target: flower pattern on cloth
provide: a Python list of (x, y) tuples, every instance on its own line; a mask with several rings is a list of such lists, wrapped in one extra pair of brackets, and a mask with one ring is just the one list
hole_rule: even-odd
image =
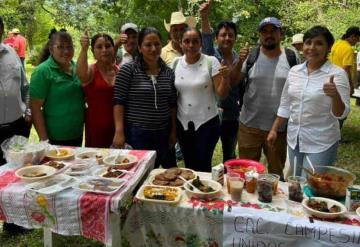
[(231, 207), (237, 205), (238, 203), (231, 200), (216, 199), (212, 200), (203, 200), (192, 197), (191, 199), (190, 197), (189, 203), (192, 204), (192, 207), (195, 208), (197, 207), (202, 209), (205, 210), (212, 212), (213, 214), (217, 214), (218, 213), (222, 214), (225, 207), (226, 206)]
[[(16, 177), (15, 174), (15, 170), (11, 170), (11, 171), (4, 172), (4, 173), (0, 175), (0, 197), (1, 195), (1, 190), (8, 186), (9, 185), (16, 182), (20, 180), (20, 178)], [(6, 221), (6, 217), (4, 211), (0, 204), (0, 220), (5, 221)]]

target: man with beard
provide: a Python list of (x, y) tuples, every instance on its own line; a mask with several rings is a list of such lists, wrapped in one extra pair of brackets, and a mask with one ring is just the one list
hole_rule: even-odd
[(266, 140), (268, 134), (276, 117), (277, 110), (279, 105), (282, 91), (284, 85), (291, 66), (296, 64), (296, 57), (293, 51), (284, 49), (279, 46), (283, 36), (281, 21), (273, 17), (267, 17), (261, 21), (258, 27), (260, 45), (257, 49), (256, 57), (249, 69), (248, 61), (253, 55), (253, 50), (245, 61), (240, 56), (238, 61), (234, 66), (231, 72), (231, 81), (241, 83), (246, 76), (247, 80), (246, 87), (243, 99), (243, 105), (240, 114), (240, 123), (238, 141), (239, 157), (259, 161), (263, 150), (268, 162), (268, 172), (277, 174), (283, 177), (282, 172), (286, 158), (286, 125), (279, 128), (278, 138), (273, 148), (268, 144)]

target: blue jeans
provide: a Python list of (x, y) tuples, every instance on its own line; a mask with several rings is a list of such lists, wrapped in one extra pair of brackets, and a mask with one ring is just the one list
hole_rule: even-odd
[[(337, 156), (338, 142), (334, 143), (331, 147), (324, 151), (319, 153), (307, 153), (299, 152), (299, 147), (298, 143), (295, 149), (296, 150), (294, 150), (288, 146), (288, 151), (290, 166), (292, 170), (292, 176), (294, 171), (295, 161), (296, 161), (296, 169), (295, 173), (297, 176), (301, 176), (305, 177), (305, 173), (302, 169), (303, 167), (308, 168), (311, 172), (311, 166), (308, 161), (308, 158), (314, 166), (320, 165), (323, 166), (332, 166)], [(296, 156), (296, 160), (295, 159)]]
[(210, 172), (212, 165), (212, 158), (214, 150), (219, 138), (220, 132), (220, 121), (218, 115), (200, 126), (195, 132), (195, 130), (193, 122), (189, 122), (189, 128), (185, 131), (180, 121), (177, 120), (177, 128), (178, 140), (183, 154), (186, 167), (194, 170), (199, 171)]
[(236, 120), (224, 120), (222, 121), (221, 122), (221, 138), (223, 154), (223, 162), (227, 161), (228, 160), (236, 158), (235, 151), (236, 146), (237, 142), (237, 138), (239, 126), (239, 122)]
[(167, 168), (167, 164), (164, 164), (167, 155), (169, 150), (169, 146), (168, 144), (170, 132), (169, 128), (158, 130), (147, 130), (137, 126), (131, 125), (125, 125), (125, 133), (126, 143), (130, 144), (134, 149), (143, 150), (155, 150), (157, 154), (155, 164), (155, 168), (157, 168), (161, 165)]

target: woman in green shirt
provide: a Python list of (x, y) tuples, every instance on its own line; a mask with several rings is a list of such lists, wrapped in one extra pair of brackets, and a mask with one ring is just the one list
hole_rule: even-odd
[(30, 105), (32, 112), (34, 125), (39, 136), (40, 140), (48, 140), (52, 144), (58, 145), (81, 146), (82, 142), (85, 104), (81, 84), (76, 74), (76, 66), (72, 59), (74, 55), (74, 48), (71, 36), (65, 31), (60, 31), (51, 35), (48, 44), (50, 56), (35, 69), (31, 77), (30, 90)]

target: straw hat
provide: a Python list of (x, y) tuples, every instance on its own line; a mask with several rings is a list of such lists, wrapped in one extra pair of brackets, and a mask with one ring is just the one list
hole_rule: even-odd
[(19, 34), (20, 32), (21, 31), (17, 28), (13, 28), (12, 32), (15, 34)]
[(300, 33), (296, 34), (292, 37), (292, 44), (302, 44), (303, 42), (303, 37), (304, 35)]
[(195, 27), (196, 25), (196, 21), (194, 17), (185, 17), (182, 12), (178, 11), (180, 12), (172, 12), (171, 16), (170, 23), (167, 23), (165, 19), (164, 20), (164, 24), (165, 28), (169, 33), (170, 31), (171, 24), (172, 25), (182, 24), (186, 24), (190, 27)]

